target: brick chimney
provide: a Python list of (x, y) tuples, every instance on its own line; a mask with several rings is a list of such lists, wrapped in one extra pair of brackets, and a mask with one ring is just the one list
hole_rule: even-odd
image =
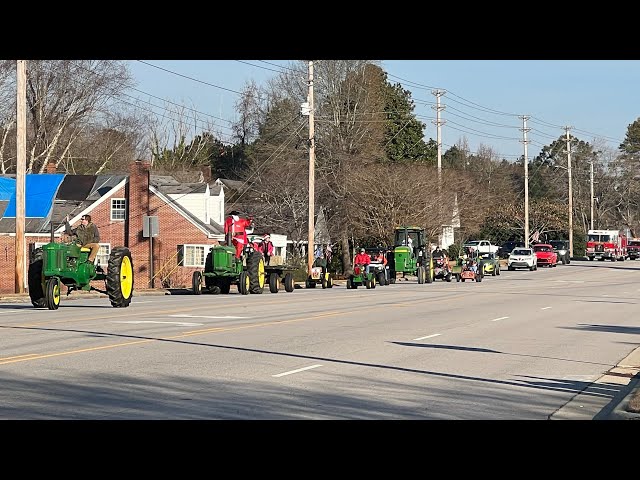
[(128, 210), (127, 214), (126, 235), (127, 245), (131, 252), (134, 265), (134, 271), (136, 275), (142, 274), (140, 285), (146, 285), (145, 271), (148, 275), (149, 243), (149, 239), (143, 237), (143, 225), (144, 217), (150, 214), (149, 209), (150, 194), (149, 190), (151, 162), (143, 160), (137, 160), (129, 165), (129, 182), (127, 192), (127, 206)]
[(212, 172), (211, 167), (210, 165), (206, 165), (201, 167), (201, 172), (203, 180), (201, 180), (205, 183), (207, 183), (211, 182), (212, 178)]

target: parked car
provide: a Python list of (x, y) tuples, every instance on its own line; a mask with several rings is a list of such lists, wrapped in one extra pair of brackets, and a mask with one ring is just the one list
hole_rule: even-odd
[(556, 267), (558, 258), (557, 254), (554, 250), (552, 244), (547, 244), (539, 243), (532, 246), (537, 259), (537, 265), (541, 266)]
[(503, 243), (500, 248), (498, 252), (500, 258), (504, 258), (504, 259), (508, 258), (512, 250), (517, 247), (525, 247), (524, 242), (518, 241), (508, 241)]
[(527, 268), (532, 271), (537, 270), (537, 258), (532, 248), (517, 247), (513, 249), (510, 254), (508, 260), (508, 270), (511, 271), (515, 270), (518, 268)]
[(548, 242), (553, 248), (557, 255), (558, 261), (563, 263), (561, 264), (569, 264), (570, 262), (569, 242), (566, 240), (552, 240)]

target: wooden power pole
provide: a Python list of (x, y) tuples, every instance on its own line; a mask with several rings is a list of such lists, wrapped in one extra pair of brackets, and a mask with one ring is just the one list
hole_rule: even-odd
[(309, 130), (309, 210), (308, 214), (309, 218), (308, 223), (308, 274), (310, 274), (314, 260), (314, 236), (315, 224), (314, 219), (315, 207), (314, 200), (315, 192), (314, 188), (315, 182), (315, 149), (314, 126), (314, 107), (313, 84), (313, 61), (309, 61), (308, 68), (309, 75), (308, 86)]
[(17, 60), (17, 145), (16, 188), (15, 194), (16, 198), (15, 245), (15, 293), (24, 293), (25, 289), (25, 252), (26, 248), (25, 233), (25, 188), (26, 166), (26, 60)]

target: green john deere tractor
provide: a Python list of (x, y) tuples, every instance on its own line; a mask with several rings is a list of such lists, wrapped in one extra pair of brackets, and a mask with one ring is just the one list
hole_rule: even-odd
[[(200, 295), (203, 289), (202, 284), (204, 278), (204, 286), (212, 294), (228, 294), (232, 285), (237, 285), (240, 294), (245, 295), (249, 293), (256, 294), (262, 294), (265, 283), (265, 267), (263, 254), (255, 250), (250, 242), (244, 249), (241, 257), (237, 259), (235, 247), (228, 241), (227, 246), (221, 245), (212, 246), (205, 260), (204, 272), (195, 271), (192, 276), (192, 289), (194, 294)], [(284, 282), (288, 292), (293, 290), (293, 278)]]
[(414, 226), (403, 226), (395, 228), (394, 233), (394, 244), (387, 253), (387, 264), (389, 268), (389, 282), (393, 284), (399, 278), (404, 278), (408, 275), (416, 276), (418, 284), (432, 283), (434, 279), (434, 271), (433, 262), (429, 251), (428, 244), (424, 229)]
[[(61, 285), (67, 285), (67, 296), (74, 290), (95, 291), (107, 294), (113, 307), (129, 307), (132, 298), (134, 278), (132, 258), (129, 249), (125, 247), (116, 247), (111, 251), (106, 272), (96, 267), (93, 263), (88, 261), (89, 249), (81, 247), (75, 243), (60, 243), (52, 241), (33, 251), (28, 268), (28, 288), (31, 301), (34, 306), (39, 308), (46, 307), (51, 310), (59, 308), (61, 293)], [(104, 281), (105, 285), (104, 289), (97, 288), (90, 283), (93, 281)]]

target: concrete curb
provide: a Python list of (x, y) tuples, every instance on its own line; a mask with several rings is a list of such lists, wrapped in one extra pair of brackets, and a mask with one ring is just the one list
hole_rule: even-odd
[(640, 374), (636, 374), (636, 375), (629, 384), (631, 390), (617, 406), (611, 412), (607, 419), (610, 420), (640, 420), (640, 413), (635, 413), (627, 411), (627, 409), (629, 402), (636, 394), (640, 394)]

